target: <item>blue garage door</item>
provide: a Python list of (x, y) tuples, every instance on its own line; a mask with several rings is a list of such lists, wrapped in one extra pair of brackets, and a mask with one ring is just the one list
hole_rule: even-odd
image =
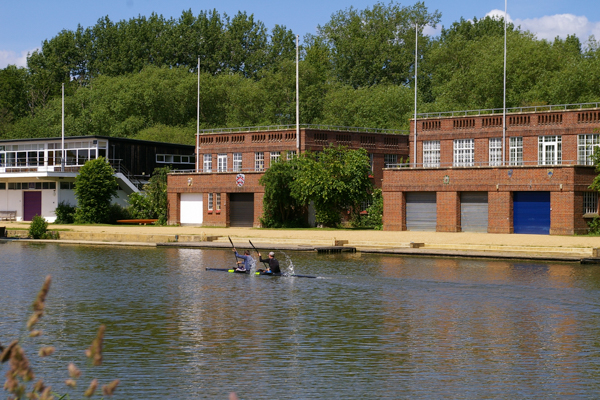
[(514, 233), (535, 234), (550, 234), (550, 192), (513, 192), (513, 219)]

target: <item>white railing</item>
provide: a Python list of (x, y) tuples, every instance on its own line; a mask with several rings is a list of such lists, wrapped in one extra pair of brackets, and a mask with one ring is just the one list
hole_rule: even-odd
[(449, 162), (443, 163), (416, 163), (404, 163), (390, 164), (385, 168), (393, 169), (406, 168), (429, 169), (444, 169), (451, 168), (460, 169), (486, 167), (542, 167), (546, 168), (550, 167), (573, 166), (582, 166), (595, 167), (588, 162), (577, 160), (565, 160), (553, 162), (541, 162), (537, 161), (530, 161), (506, 162), (503, 166), (501, 162), (472, 162), (467, 165), (458, 165), (458, 163)]
[[(600, 108), (600, 102), (593, 103), (579, 103), (573, 104), (551, 105), (530, 106), (520, 107), (514, 107), (506, 108), (506, 113), (522, 113), (531, 112), (554, 111), (572, 110), (583, 109)], [(494, 108), (492, 109), (466, 110), (458, 111), (436, 112), (418, 113), (416, 117), (425, 119), (428, 118), (453, 117), (460, 116), (475, 116), (495, 114), (503, 114), (503, 108)]]

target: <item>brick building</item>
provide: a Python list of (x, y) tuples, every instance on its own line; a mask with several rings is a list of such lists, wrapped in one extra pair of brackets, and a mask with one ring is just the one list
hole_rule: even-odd
[(342, 145), (352, 149), (365, 148), (370, 156), (375, 186), (381, 187), (384, 168), (405, 161), (408, 156), (408, 136), (399, 131), (378, 131), (359, 128), (331, 128), (320, 126), (305, 126), (301, 128), (298, 141), (294, 125), (254, 131), (242, 128), (217, 131), (205, 131), (197, 135), (196, 170), (173, 173), (168, 176), (168, 184), (169, 224), (181, 224), (215, 226), (260, 226), (259, 219), (262, 215), (262, 203), (264, 188), (259, 184), (259, 180), (271, 163), (282, 157), (291, 157), (297, 152), (318, 151), (329, 145)]
[[(590, 160), (594, 147), (600, 145), (600, 103), (573, 106), (552, 106), (514, 109), (506, 115), (506, 136), (503, 144), (503, 117), (493, 110), (424, 115), (417, 120), (416, 161), (401, 168), (385, 169), (383, 173), (384, 230), (427, 230), (443, 232), (475, 231), (497, 233), (577, 234), (587, 232), (587, 219), (598, 215), (598, 193), (587, 189), (596, 174)], [(411, 123), (410, 156), (414, 154), (414, 119)]]

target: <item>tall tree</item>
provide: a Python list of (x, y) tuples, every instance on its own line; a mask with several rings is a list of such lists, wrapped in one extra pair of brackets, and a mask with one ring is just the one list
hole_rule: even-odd
[(80, 169), (76, 179), (74, 192), (78, 202), (75, 219), (79, 223), (108, 223), (110, 216), (110, 207), (112, 198), (116, 196), (118, 185), (113, 169), (104, 157), (100, 157), (96, 159), (87, 161)]
[(394, 1), (389, 4), (377, 3), (371, 8), (359, 11), (351, 7), (333, 14), (329, 23), (318, 27), (318, 35), (323, 38), (331, 50), (331, 59), (335, 76), (343, 83), (356, 87), (370, 86), (381, 83), (406, 84), (410, 79), (410, 72), (414, 63), (415, 35), (415, 23), (419, 23), (420, 39), (420, 46), (425, 46), (427, 38), (422, 36), (422, 30), (425, 24), (435, 27), (442, 15), (437, 11), (429, 13), (423, 2), (419, 2), (412, 6), (402, 6)]

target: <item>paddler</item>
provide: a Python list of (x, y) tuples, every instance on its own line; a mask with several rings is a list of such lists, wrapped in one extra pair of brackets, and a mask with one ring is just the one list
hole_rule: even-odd
[(274, 252), (270, 252), (268, 256), (268, 259), (264, 260), (262, 259), (261, 254), (262, 253), (258, 253), (259, 258), (259, 262), (266, 263), (267, 267), (265, 271), (261, 271), (261, 274), (268, 275), (281, 275), (280, 267), (279, 265), (279, 261), (275, 258), (275, 254)]
[(254, 263), (254, 259), (250, 256), (250, 252), (249, 250), (245, 250), (243, 255), (238, 254), (237, 249), (236, 251), (235, 247), (232, 249), (235, 253), (236, 258), (240, 258), (244, 261), (237, 261), (237, 265), (236, 272), (243, 272), (250, 271), (253, 263)]

